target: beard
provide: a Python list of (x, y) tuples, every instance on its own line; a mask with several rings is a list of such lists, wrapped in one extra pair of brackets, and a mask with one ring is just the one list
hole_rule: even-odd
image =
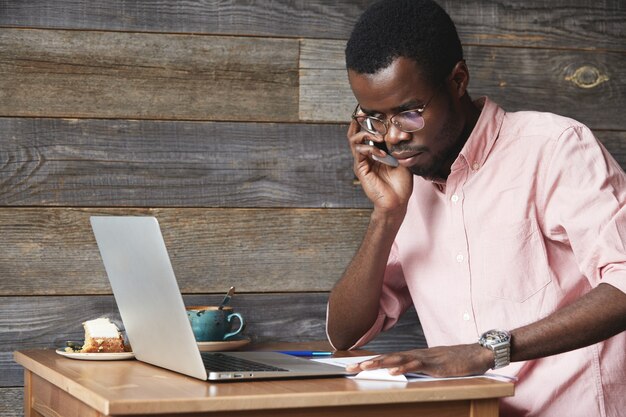
[(436, 152), (426, 146), (418, 146), (414, 147), (398, 144), (394, 149), (401, 150), (405, 150), (409, 149), (415, 151), (425, 152), (425, 156), (429, 156), (428, 160), (421, 164), (416, 164), (408, 168), (412, 174), (431, 180), (436, 179), (447, 179), (452, 164), (458, 156), (471, 132), (466, 132), (465, 125), (462, 119), (453, 116), (459, 112), (453, 105), (452, 100), (448, 100), (448, 107), (442, 127), (431, 142), (442, 146)]

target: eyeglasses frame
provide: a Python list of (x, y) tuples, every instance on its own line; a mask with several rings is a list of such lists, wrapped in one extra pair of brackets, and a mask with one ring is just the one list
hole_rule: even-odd
[[(423, 119), (423, 114), (426, 108), (437, 94), (444, 83), (441, 83), (436, 89), (426, 103), (419, 107), (412, 109), (405, 110), (397, 113), (385, 120), (378, 117), (365, 115), (361, 116), (357, 116), (357, 113), (360, 108), (360, 104), (357, 104), (352, 114), (351, 118), (357, 122), (361, 127), (367, 131), (372, 134), (379, 135), (383, 137), (389, 132), (389, 128), (388, 124), (391, 122), (396, 128), (403, 132), (408, 133), (413, 133), (423, 129), (426, 124), (418, 129), (410, 130), (406, 130), (402, 129), (399, 125), (393, 122), (393, 119), (397, 116), (404, 113), (413, 112), (417, 112)], [(361, 124), (357, 118), (364, 117), (373, 119), (382, 123), (385, 128), (385, 132), (381, 133), (376, 131), (372, 131), (367, 128)]]

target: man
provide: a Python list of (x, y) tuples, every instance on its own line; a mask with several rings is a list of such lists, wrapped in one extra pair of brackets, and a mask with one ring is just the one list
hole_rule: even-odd
[[(435, 2), (424, 0), (385, 0), (370, 7), (356, 25), (345, 50), (350, 85), (358, 102), (348, 134), (356, 174), (374, 207), (362, 245), (329, 296), (327, 328), (329, 339), (338, 350), (360, 346), (393, 325), (410, 305), (414, 303), (430, 348), (391, 354), (351, 367), (351, 371), (390, 367), (390, 373), (421, 372), (436, 376), (480, 375), (491, 368), (518, 378), (515, 396), (502, 400), (501, 411), (504, 416), (624, 416), (626, 407), (626, 175), (585, 126), (573, 120), (547, 113), (529, 112), (507, 113), (486, 97), (473, 102), (468, 95), (469, 74), (454, 23)], [(390, 155), (398, 159), (397, 168), (383, 163)], [(378, 147), (385, 143), (389, 155)]]

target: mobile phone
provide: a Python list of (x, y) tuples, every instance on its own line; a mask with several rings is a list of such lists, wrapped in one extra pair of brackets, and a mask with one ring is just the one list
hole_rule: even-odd
[(393, 167), (398, 167), (399, 165), (398, 160), (389, 154), (389, 152), (384, 141), (382, 142), (376, 142), (372, 140), (366, 140), (366, 144), (370, 145), (382, 150), (386, 153), (386, 156), (380, 157), (376, 155), (372, 155), (372, 159), (376, 161), (387, 165)]

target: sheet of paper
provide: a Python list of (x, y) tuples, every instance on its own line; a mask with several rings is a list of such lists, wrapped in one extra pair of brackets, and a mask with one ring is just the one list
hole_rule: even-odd
[(333, 365), (345, 367), (349, 365), (359, 363), (376, 357), (380, 355), (373, 355), (369, 356), (365, 356), (343, 357), (321, 358), (316, 358), (312, 360)]
[(388, 369), (378, 369), (374, 370), (362, 371), (351, 378), (357, 379), (372, 380), (394, 381), (397, 382), (408, 382), (408, 378), (404, 375), (393, 375), (389, 374)]

